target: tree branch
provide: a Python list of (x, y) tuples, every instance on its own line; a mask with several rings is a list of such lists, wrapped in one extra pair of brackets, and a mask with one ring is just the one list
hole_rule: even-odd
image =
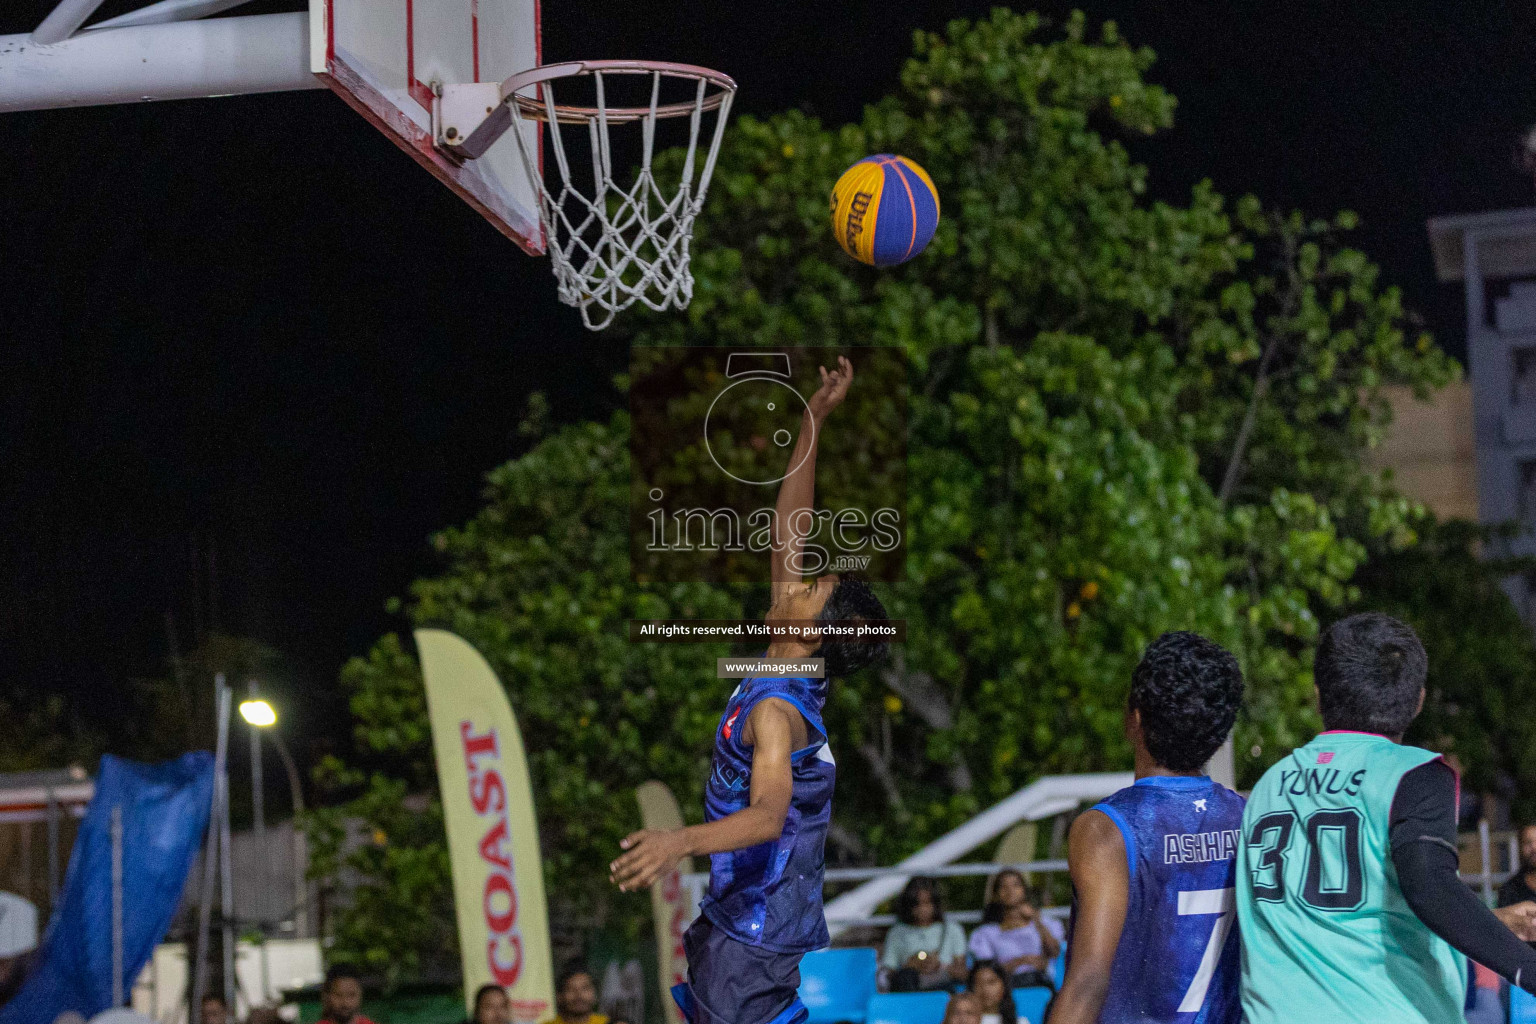
[(1218, 494), (1219, 501), (1224, 505), (1228, 503), (1241, 475), (1241, 469), (1256, 422), (1258, 410), (1268, 390), (1268, 369), (1279, 346), (1281, 336), (1277, 333), (1271, 335), (1262, 355), (1256, 377), (1254, 388), (1230, 456)]
[(903, 656), (898, 652), (893, 654), (891, 661), (881, 672), (882, 682), (898, 696), (916, 714), (930, 727), (937, 730), (948, 730), (953, 728), (953, 714), (949, 703), (942, 690), (927, 673), (908, 671)]
[[(1256, 374), (1254, 387), (1218, 492), (1218, 499), (1224, 505), (1228, 504), (1241, 477), (1242, 468), (1255, 426), (1259, 408), (1267, 394), (1270, 380), (1270, 367), (1284, 337), (1283, 328), (1272, 331), (1263, 351)], [(1287, 287), (1278, 321), (1284, 324), (1294, 313), (1301, 284), (1296, 273), (1297, 238), (1281, 226), (1284, 241), (1282, 247)]]
[(900, 815), (905, 815), (905, 807), (895, 775), (887, 761), (873, 744), (866, 742), (858, 745), (858, 750), (868, 763), (877, 781), (884, 792), (888, 805)]
[(955, 792), (968, 793), (974, 789), (974, 780), (969, 768), (960, 753), (956, 752), (952, 758), (949, 770), (949, 779), (951, 787)]
[[(927, 673), (908, 671), (903, 656), (898, 652), (894, 655), (890, 664), (881, 673), (881, 679), (927, 726), (938, 731), (947, 731), (954, 728), (953, 710), (942, 688)], [(957, 792), (971, 792), (974, 787), (974, 779), (962, 755), (956, 751), (949, 767), (949, 779), (952, 789)]]
[(856, 835), (836, 822), (828, 824), (827, 839), (850, 859), (856, 861), (864, 861), (868, 859), (869, 853), (867, 845)]

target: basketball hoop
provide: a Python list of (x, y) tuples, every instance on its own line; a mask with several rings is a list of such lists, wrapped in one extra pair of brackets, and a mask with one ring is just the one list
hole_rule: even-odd
[[(511, 127), (526, 171), (537, 194), (539, 214), (561, 301), (581, 309), (584, 323), (592, 331), (607, 327), (618, 313), (637, 302), (657, 311), (686, 308), (693, 294), (689, 251), (695, 218), (703, 206), (736, 86), (731, 77), (703, 67), (650, 61), (580, 61), (537, 67), (498, 82), (439, 86), (433, 112), (435, 145), (462, 160), (478, 158)], [(687, 148), (675, 191), (658, 182), (652, 170), (657, 123), (663, 120), (687, 118)], [(641, 149), (637, 175), (626, 187), (614, 181), (612, 127), (639, 124)], [(643, 105), (609, 106), (610, 76), (649, 76), (649, 102)], [(571, 141), (590, 148), (591, 181), (577, 183), (567, 151), (566, 126), (572, 126)], [(552, 192), (543, 177), (537, 140), (546, 124), (558, 172), (558, 190)], [(556, 102), (555, 82), (574, 92), (576, 78), (590, 84), (591, 102), (584, 105)], [(715, 115), (707, 152), (700, 165), (697, 154), (706, 114)], [(691, 97), (663, 102), (663, 89), (674, 90), (680, 84)], [(532, 122), (532, 133), (520, 130)]]

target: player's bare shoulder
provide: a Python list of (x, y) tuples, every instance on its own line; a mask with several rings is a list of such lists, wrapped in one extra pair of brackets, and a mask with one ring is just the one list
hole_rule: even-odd
[(1096, 809), (1091, 809), (1077, 816), (1069, 830), (1069, 845), (1074, 846), (1081, 842), (1097, 844), (1104, 841), (1123, 842), (1118, 828), (1108, 815)]
[(1125, 856), (1124, 839), (1119, 828), (1108, 815), (1096, 809), (1091, 809), (1081, 814), (1073, 821), (1069, 833), (1069, 861), (1074, 869), (1079, 865), (1087, 865), (1101, 858), (1110, 857), (1123, 860)]
[(787, 734), (790, 750), (797, 750), (808, 744), (809, 728), (801, 711), (790, 701), (777, 697), (764, 697), (752, 710), (748, 717), (747, 725), (742, 738), (743, 746), (756, 747), (759, 735), (765, 737), (778, 730), (784, 730)]

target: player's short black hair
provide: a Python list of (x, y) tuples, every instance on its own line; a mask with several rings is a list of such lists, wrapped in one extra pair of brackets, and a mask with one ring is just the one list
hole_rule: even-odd
[[(865, 621), (886, 619), (886, 609), (866, 580), (858, 573), (842, 574), (817, 617), (818, 622), (861, 620)], [(823, 659), (827, 679), (847, 676), (884, 659), (890, 645), (885, 642), (869, 642), (840, 639), (824, 640), (814, 655)]]
[(347, 963), (337, 963), (329, 967), (325, 974), (322, 989), (329, 990), (336, 981), (343, 979), (350, 979), (356, 981), (361, 985), (362, 981), (362, 972), (356, 967)]
[(505, 989), (501, 986), (494, 983), (487, 983), (479, 987), (474, 995), (473, 1006), (475, 1013), (478, 1014), (484, 998), (491, 993), (496, 992), (506, 995)]
[(1148, 751), (1158, 766), (1177, 772), (1195, 771), (1205, 765), (1230, 733), (1243, 698), (1244, 683), (1237, 659), (1221, 645), (1191, 632), (1179, 631), (1164, 633), (1148, 646), (1132, 675), (1129, 707), (1140, 712), (1141, 732)]
[(894, 912), (899, 921), (908, 925), (915, 925), (914, 913), (918, 897), (924, 893), (928, 894), (932, 903), (935, 922), (942, 922), (944, 918), (944, 901), (939, 881), (933, 878), (919, 876), (911, 879), (904, 888), (895, 901)]
[(1320, 710), (1325, 728), (1375, 733), (1391, 737), (1402, 736), (1417, 715), (1427, 673), (1427, 655), (1420, 640), (1408, 625), (1390, 616), (1375, 612), (1353, 615), (1333, 624), (1323, 635), (1317, 647), (1314, 664), (1314, 678), (1318, 691)]

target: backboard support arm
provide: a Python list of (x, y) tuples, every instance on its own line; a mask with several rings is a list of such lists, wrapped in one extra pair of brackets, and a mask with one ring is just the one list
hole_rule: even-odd
[(0, 112), (6, 112), (326, 88), (309, 68), (309, 14), (298, 12), (167, 23), (82, 32), (55, 44), (38, 45), (30, 34), (0, 36)]
[(70, 38), (99, 7), (103, 0), (61, 0), (30, 36), (32, 42), (38, 45), (54, 45)]
[(212, 16), (245, 4), (251, 0), (160, 0), (145, 7), (89, 26), (86, 31), (97, 31), (192, 20)]
[(501, 83), (442, 84), (436, 88), (432, 113), (435, 143), (443, 151), (460, 159), (474, 159), (481, 156), (511, 128), (513, 119), (510, 105), (505, 101)]
[[(415, 0), (414, 7), (404, 0), (289, 0), (308, 12), (259, 14), (237, 9), (247, 0), (134, 0), (101, 17), (98, 0), (48, 0), (53, 10), (33, 32), (0, 36), (0, 113), (302, 90), (330, 90), (526, 252), (537, 255), (545, 251), (537, 191), (527, 172), (528, 156), (507, 144), (475, 161), (433, 143), (433, 87), (440, 82), (498, 81), (541, 64), (540, 0)], [(526, 130), (534, 164), (539, 168), (542, 139)], [(194, 144), (199, 131), (193, 124), (184, 133)]]

